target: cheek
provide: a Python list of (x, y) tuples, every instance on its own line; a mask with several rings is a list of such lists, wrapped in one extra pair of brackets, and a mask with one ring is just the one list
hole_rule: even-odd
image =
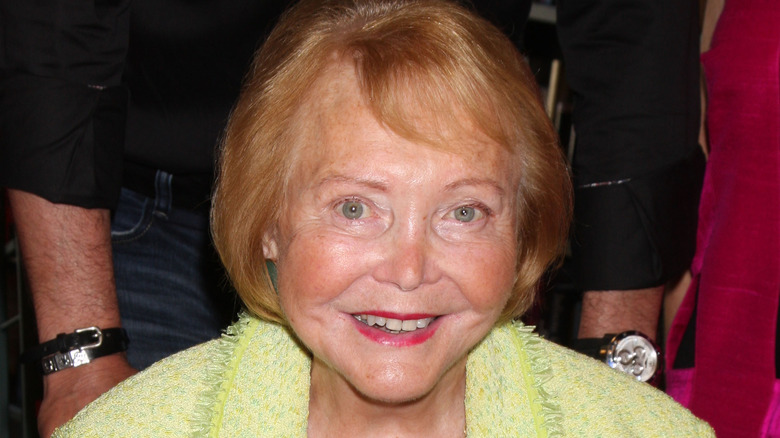
[(488, 245), (459, 256), (451, 265), (459, 272), (461, 285), (473, 307), (477, 311), (491, 313), (502, 310), (511, 293), (515, 276), (516, 254), (513, 247), (498, 245)]
[(294, 318), (297, 313), (308, 313), (314, 307), (329, 303), (338, 298), (349, 286), (360, 273), (361, 265), (360, 251), (355, 248), (354, 242), (349, 243), (344, 239), (339, 239), (317, 233), (300, 232), (296, 234), (282, 252), (278, 263), (280, 295), (284, 311), (288, 314), (288, 318)]

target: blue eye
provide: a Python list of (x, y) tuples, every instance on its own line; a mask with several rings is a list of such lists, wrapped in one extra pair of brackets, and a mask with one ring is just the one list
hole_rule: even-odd
[(489, 209), (483, 206), (462, 205), (451, 211), (450, 215), (456, 220), (463, 223), (468, 223), (480, 220), (489, 215)]
[(363, 215), (364, 209), (363, 205), (359, 202), (355, 201), (347, 201), (342, 204), (341, 210), (344, 217), (351, 220), (355, 220), (361, 218)]
[(456, 220), (463, 222), (470, 222), (474, 220), (477, 215), (477, 211), (474, 207), (466, 206), (462, 206), (457, 208), (454, 212), (454, 216)]

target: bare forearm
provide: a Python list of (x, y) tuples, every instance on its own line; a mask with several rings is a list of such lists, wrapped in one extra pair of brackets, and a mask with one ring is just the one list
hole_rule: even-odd
[(582, 310), (578, 338), (596, 338), (601, 337), (608, 333), (618, 333), (629, 330), (637, 330), (645, 334), (653, 340), (657, 340), (657, 331), (663, 298), (664, 286), (653, 288), (625, 291), (586, 291), (583, 296)]
[[(72, 333), (75, 329), (93, 326), (108, 328), (121, 326), (116, 297), (111, 252), (109, 211), (99, 209), (90, 210), (74, 206), (52, 203), (35, 195), (20, 191), (8, 190), (34, 303), (40, 341), (46, 342), (60, 333)], [(54, 429), (72, 418), (79, 410), (109, 389), (136, 372), (129, 366), (123, 352), (98, 358), (89, 364), (52, 373), (44, 377), (44, 396), (38, 416), (39, 433), (47, 438)]]
[(75, 206), (52, 203), (35, 195), (15, 190), (8, 190), (18, 232), (24, 262), (28, 275), (38, 323), (40, 341), (48, 340), (63, 332), (71, 332), (75, 329), (88, 326), (113, 327), (119, 326), (120, 322), (114, 283), (110, 241), (110, 224), (109, 211), (102, 209), (87, 209)]

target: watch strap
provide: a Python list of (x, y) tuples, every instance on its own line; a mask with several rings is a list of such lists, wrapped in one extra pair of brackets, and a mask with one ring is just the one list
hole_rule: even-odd
[(601, 338), (585, 338), (575, 339), (571, 344), (571, 348), (576, 351), (604, 362), (607, 347), (610, 342), (615, 336), (614, 334), (608, 334)]
[(60, 333), (56, 338), (31, 348), (24, 352), (21, 357), (21, 361), (26, 364), (39, 364), (41, 372), (45, 375), (68, 368), (77, 367), (88, 363), (97, 358), (120, 352), (126, 351), (129, 341), (125, 329), (118, 328), (101, 329), (97, 327), (89, 327), (76, 330), (71, 334)]

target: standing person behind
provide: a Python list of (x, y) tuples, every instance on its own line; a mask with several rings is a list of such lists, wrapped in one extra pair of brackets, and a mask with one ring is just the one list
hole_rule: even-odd
[(558, 0), (557, 24), (566, 67), (567, 79), (575, 95), (574, 118), (577, 140), (572, 166), (575, 180), (575, 217), (572, 244), (574, 263), (579, 285), (584, 292), (579, 337), (588, 339), (576, 343), (575, 348), (583, 350), (606, 343), (605, 335), (637, 330), (656, 340), (665, 284), (677, 278), (688, 268), (695, 246), (696, 215), (704, 158), (697, 141), (699, 116), (698, 71), (698, 7), (695, 1), (663, 0), (635, 0), (624, 2), (597, 0)]
[[(3, 33), (0, 81), (0, 184), (8, 188), (33, 298), (41, 343), (91, 326), (101, 328), (105, 342), (88, 364), (72, 367), (50, 360), (52, 350), (29, 352), (35, 366), (62, 368), (44, 377), (44, 397), (39, 414), (39, 428), (44, 437), (111, 386), (162, 357), (218, 335), (231, 316), (235, 298), (221, 288), (222, 273), (210, 245), (207, 216), (214, 149), (254, 49), (284, 2), (199, 2), (128, 0), (113, 2), (24, 2), (5, 0), (0, 4)], [(75, 336), (81, 344), (97, 341), (99, 334), (92, 329)], [(126, 328), (130, 341), (126, 356), (120, 352), (127, 346), (117, 328)]]
[(662, 393), (534, 334), (520, 322), (512, 322), (532, 304), (539, 280), (564, 249), (570, 215), (571, 186), (568, 172), (530, 69), (502, 32), (464, 8), (445, 0), (303, 0), (286, 14), (260, 51), (227, 128), (213, 210), (214, 242), (248, 310), (222, 337), (163, 360), (104, 395), (56, 432), (57, 437), (195, 436), (224, 437), (493, 437), (712, 436), (710, 428)]
[(712, 424), (719, 437), (780, 437), (780, 350), (778, 346), (778, 311), (780, 305), (780, 122), (780, 5), (773, 1), (749, 0), (737, 2), (709, 0), (707, 4), (701, 56), (707, 93), (706, 120), (709, 155), (701, 201), (697, 251), (691, 267), (693, 281), (678, 311), (669, 335), (667, 389), (670, 395)]

